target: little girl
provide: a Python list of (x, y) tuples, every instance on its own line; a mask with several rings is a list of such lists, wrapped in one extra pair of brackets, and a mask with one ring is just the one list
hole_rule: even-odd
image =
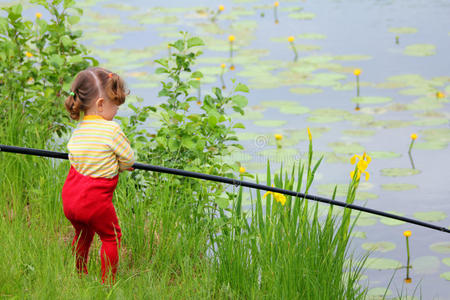
[(118, 248), (120, 248), (121, 232), (112, 199), (118, 180), (118, 172), (125, 170), (130, 170), (134, 162), (134, 154), (127, 139), (118, 124), (112, 121), (117, 112), (119, 106), (124, 103), (127, 92), (123, 81), (118, 75), (101, 68), (89, 68), (78, 73), (71, 87), (70, 95), (65, 102), (65, 107), (69, 112), (72, 119), (79, 120), (80, 112), (84, 112), (84, 117), (72, 134), (68, 144), (69, 156), (71, 167), (62, 190), (63, 207), (65, 215), (75, 228), (75, 236), (72, 243), (72, 248), (76, 254), (76, 266), (79, 272), (87, 274), (88, 251), (95, 233), (99, 234), (102, 244), (100, 255), (101, 259), (102, 283), (104, 283), (110, 271), (114, 282), (118, 263)]

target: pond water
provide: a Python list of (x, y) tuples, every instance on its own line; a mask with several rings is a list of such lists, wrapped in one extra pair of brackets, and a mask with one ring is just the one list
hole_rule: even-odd
[[(205, 53), (199, 60), (198, 68), (206, 75), (202, 82), (202, 93), (206, 93), (211, 86), (221, 86), (219, 78), (221, 62), (228, 66), (223, 78), (229, 90), (232, 77), (250, 86), (249, 104), (244, 117), (236, 115), (236, 119), (247, 127), (238, 133), (246, 151), (233, 156), (252, 174), (263, 174), (267, 157), (277, 166), (280, 161), (289, 166), (304, 156), (307, 149), (306, 127), (311, 128), (316, 155), (325, 155), (311, 192), (329, 197), (334, 184), (339, 184), (338, 191), (344, 191), (352, 168), (350, 156), (367, 152), (373, 157), (368, 169), (371, 179), (362, 184), (356, 203), (445, 226), (449, 226), (450, 202), (449, 142), (450, 98), (450, 0), (353, 1), (349, 0), (279, 1), (276, 24), (273, 2), (259, 0), (211, 1), (203, 0), (181, 1), (99, 1), (76, 1), (86, 11), (77, 27), (86, 31), (85, 42), (104, 66), (124, 76), (133, 94), (144, 98), (145, 103), (156, 104), (163, 100), (157, 97), (160, 77), (154, 74), (154, 60), (168, 55), (167, 43), (180, 37), (178, 30), (185, 30), (204, 39), (206, 43)], [(450, 299), (450, 235), (412, 225), (384, 220), (378, 217), (365, 215), (359, 220), (352, 248), (357, 255), (363, 254), (374, 243), (382, 242), (370, 257), (385, 259), (374, 262), (366, 272), (371, 295), (375, 298), (382, 293), (393, 277), (387, 296), (410, 295), (418, 285), (415, 298), (436, 299)], [(406, 269), (393, 270), (406, 264), (405, 230), (411, 230), (412, 284), (404, 283)], [(228, 37), (231, 33), (236, 37), (233, 57), (234, 71), (229, 70), (230, 63)], [(360, 68), (360, 98), (355, 100), (356, 86), (353, 71)], [(299, 58), (294, 62), (294, 54), (287, 37), (294, 36)], [(408, 154), (411, 133), (419, 135), (412, 150), (412, 162)], [(282, 150), (276, 150), (274, 137), (276, 133), (283, 135)], [(221, 3), (225, 8), (213, 24), (210, 18)], [(154, 130), (159, 124), (151, 122), (148, 129)], [(442, 99), (436, 96), (437, 91), (443, 93)]]

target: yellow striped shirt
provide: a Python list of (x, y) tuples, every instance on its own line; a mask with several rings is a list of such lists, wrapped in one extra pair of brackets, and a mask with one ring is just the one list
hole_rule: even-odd
[(102, 116), (90, 115), (85, 116), (74, 131), (67, 145), (69, 152), (69, 159), (72, 166), (80, 173), (87, 176), (96, 177), (112, 178), (118, 174), (119, 170), (125, 170), (130, 168), (135, 162), (134, 153), (128, 141), (120, 127), (116, 122), (103, 119)]

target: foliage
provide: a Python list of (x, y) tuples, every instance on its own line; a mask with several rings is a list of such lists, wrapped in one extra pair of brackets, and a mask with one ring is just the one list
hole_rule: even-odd
[[(130, 118), (120, 118), (125, 132), (131, 141), (139, 156), (139, 160), (168, 167), (223, 176), (234, 177), (232, 170), (237, 168), (223, 161), (222, 158), (230, 154), (233, 149), (242, 149), (235, 134), (235, 128), (245, 128), (242, 123), (235, 123), (227, 113), (230, 108), (244, 115), (243, 109), (247, 104), (247, 98), (241, 94), (250, 91), (244, 84), (239, 83), (234, 86), (230, 95), (224, 95), (219, 87), (212, 87), (212, 93), (200, 97), (196, 92), (201, 86), (202, 72), (192, 70), (196, 58), (203, 53), (197, 48), (205, 44), (199, 37), (189, 37), (185, 32), (182, 38), (168, 45), (174, 52), (167, 58), (156, 60), (160, 67), (156, 69), (156, 73), (166, 75), (167, 79), (161, 82), (162, 88), (157, 96), (168, 99), (157, 107), (147, 106), (139, 108), (132, 104), (128, 106), (135, 112)], [(227, 205), (226, 197), (221, 196), (223, 190), (222, 186), (217, 184), (210, 184), (207, 188), (209, 192), (209, 198), (213, 201), (219, 199)], [(148, 133), (144, 128), (151, 112), (158, 118), (160, 125), (154, 134)], [(186, 180), (192, 183), (194, 192), (198, 193), (202, 187), (195, 181), (185, 178), (174, 179), (170, 184), (178, 185)], [(152, 187), (155, 177), (149, 174), (144, 174), (140, 181), (141, 185)], [(192, 106), (196, 103), (198, 107)]]
[[(256, 295), (264, 294), (266, 298), (279, 299), (364, 299), (366, 292), (364, 288), (358, 286), (366, 256), (356, 262), (349, 257), (349, 236), (355, 223), (350, 223), (350, 210), (346, 208), (339, 219), (333, 212), (334, 207), (330, 205), (326, 218), (320, 218), (318, 202), (311, 207), (306, 198), (288, 196), (286, 201), (274, 201), (280, 195), (267, 193), (262, 198), (259, 190), (256, 191), (256, 199), (252, 199), (251, 211), (243, 214), (242, 187), (240, 187), (237, 199), (229, 216), (222, 212), (217, 221), (221, 226), (220, 234), (212, 235), (214, 253), (213, 258), (215, 264), (219, 286), (230, 286), (241, 298), (260, 298)], [(313, 181), (315, 173), (322, 159), (320, 159), (312, 167), (312, 142), (310, 142), (308, 160), (306, 164), (299, 162), (298, 168), (293, 167), (290, 175), (282, 170), (272, 178), (270, 163), (267, 164), (267, 182), (269, 186), (273, 179), (275, 187), (300, 192), (305, 182), (304, 194), (308, 194), (309, 189)], [(359, 179), (353, 178), (347, 197), (347, 203), (353, 203)]]
[[(69, 128), (63, 124), (68, 122), (68, 117), (64, 110), (63, 100), (68, 94), (69, 85), (76, 74), (91, 64), (96, 65), (97, 61), (93, 57), (88, 57), (86, 48), (77, 41), (82, 35), (82, 31), (72, 31), (70, 26), (77, 23), (83, 10), (73, 7), (75, 0), (55, 0), (51, 1), (37, 0), (32, 2), (41, 5), (50, 16), (47, 20), (38, 15), (34, 21), (25, 20), (22, 14), (22, 8), (21, 4), (3, 8), (7, 15), (0, 17), (0, 110), (2, 114), (0, 121), (0, 128), (6, 132), (11, 128), (20, 128), (22, 133), (18, 136), (27, 136), (24, 131), (33, 131), (39, 140), (47, 141), (56, 133), (59, 137)], [(22, 140), (18, 137), (11, 137), (16, 145), (33, 143), (33, 138), (26, 141)]]

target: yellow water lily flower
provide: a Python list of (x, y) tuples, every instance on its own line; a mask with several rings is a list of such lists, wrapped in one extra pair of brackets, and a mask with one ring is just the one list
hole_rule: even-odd
[(274, 136), (277, 141), (282, 140), (283, 136), (280, 134), (275, 134)]
[[(268, 191), (263, 195), (263, 197), (264, 199), (267, 195), (272, 194), (277, 202), (281, 203), (282, 206), (284, 206), (286, 201), (286, 199), (285, 195), (279, 193)], [(274, 185), (271, 186), (274, 187)]]
[(222, 70), (223, 69), (227, 66), (223, 63), (221, 65)]
[(235, 40), (235, 36), (233, 35), (229, 35), (228, 39), (231, 43), (232, 42)]
[(27, 51), (25, 54), (27, 57), (32, 57), (33, 55), (33, 54)]
[(410, 134), (412, 135), (410, 136), (412, 140), (416, 140), (418, 136), (416, 135), (418, 134), (412, 133), (414, 134)]
[(278, 7), (279, 6), (279, 2), (277, 1), (275, 1), (274, 4), (275, 7)]
[(38, 12), (35, 14), (36, 18), (40, 19), (42, 16), (42, 14)]
[(359, 76), (361, 74), (361, 70), (359, 69), (355, 69), (353, 72), (355, 76)]
[(446, 97), (444, 96), (446, 95), (442, 92), (438, 91), (436, 94), (436, 97), (439, 99)]
[(411, 235), (411, 231), (409, 230), (407, 230), (403, 232), (403, 235), (406, 237), (410, 237)]
[(310, 141), (312, 141), (312, 137), (309, 127), (307, 127), (308, 137)]
[(219, 8), (218, 8), (220, 12), (224, 11), (225, 9), (224, 5), (219, 5)]
[(239, 170), (239, 171), (241, 174), (246, 172), (246, 170), (242, 165)]
[[(357, 155), (355, 154), (350, 160), (351, 164), (355, 164), (356, 162), (356, 158), (358, 158), (358, 162), (356, 165), (356, 170), (357, 174), (356, 175), (356, 179), (359, 180), (362, 173), (363, 175), (364, 173), (366, 181), (369, 180), (370, 175), (366, 170), (368, 166), (371, 161), (371, 157), (364, 152), (362, 156)], [(351, 178), (353, 178), (355, 174), (355, 170), (350, 173)]]
[(288, 40), (290, 43), (294, 42), (295, 39), (294, 36), (290, 36), (289, 35)]

